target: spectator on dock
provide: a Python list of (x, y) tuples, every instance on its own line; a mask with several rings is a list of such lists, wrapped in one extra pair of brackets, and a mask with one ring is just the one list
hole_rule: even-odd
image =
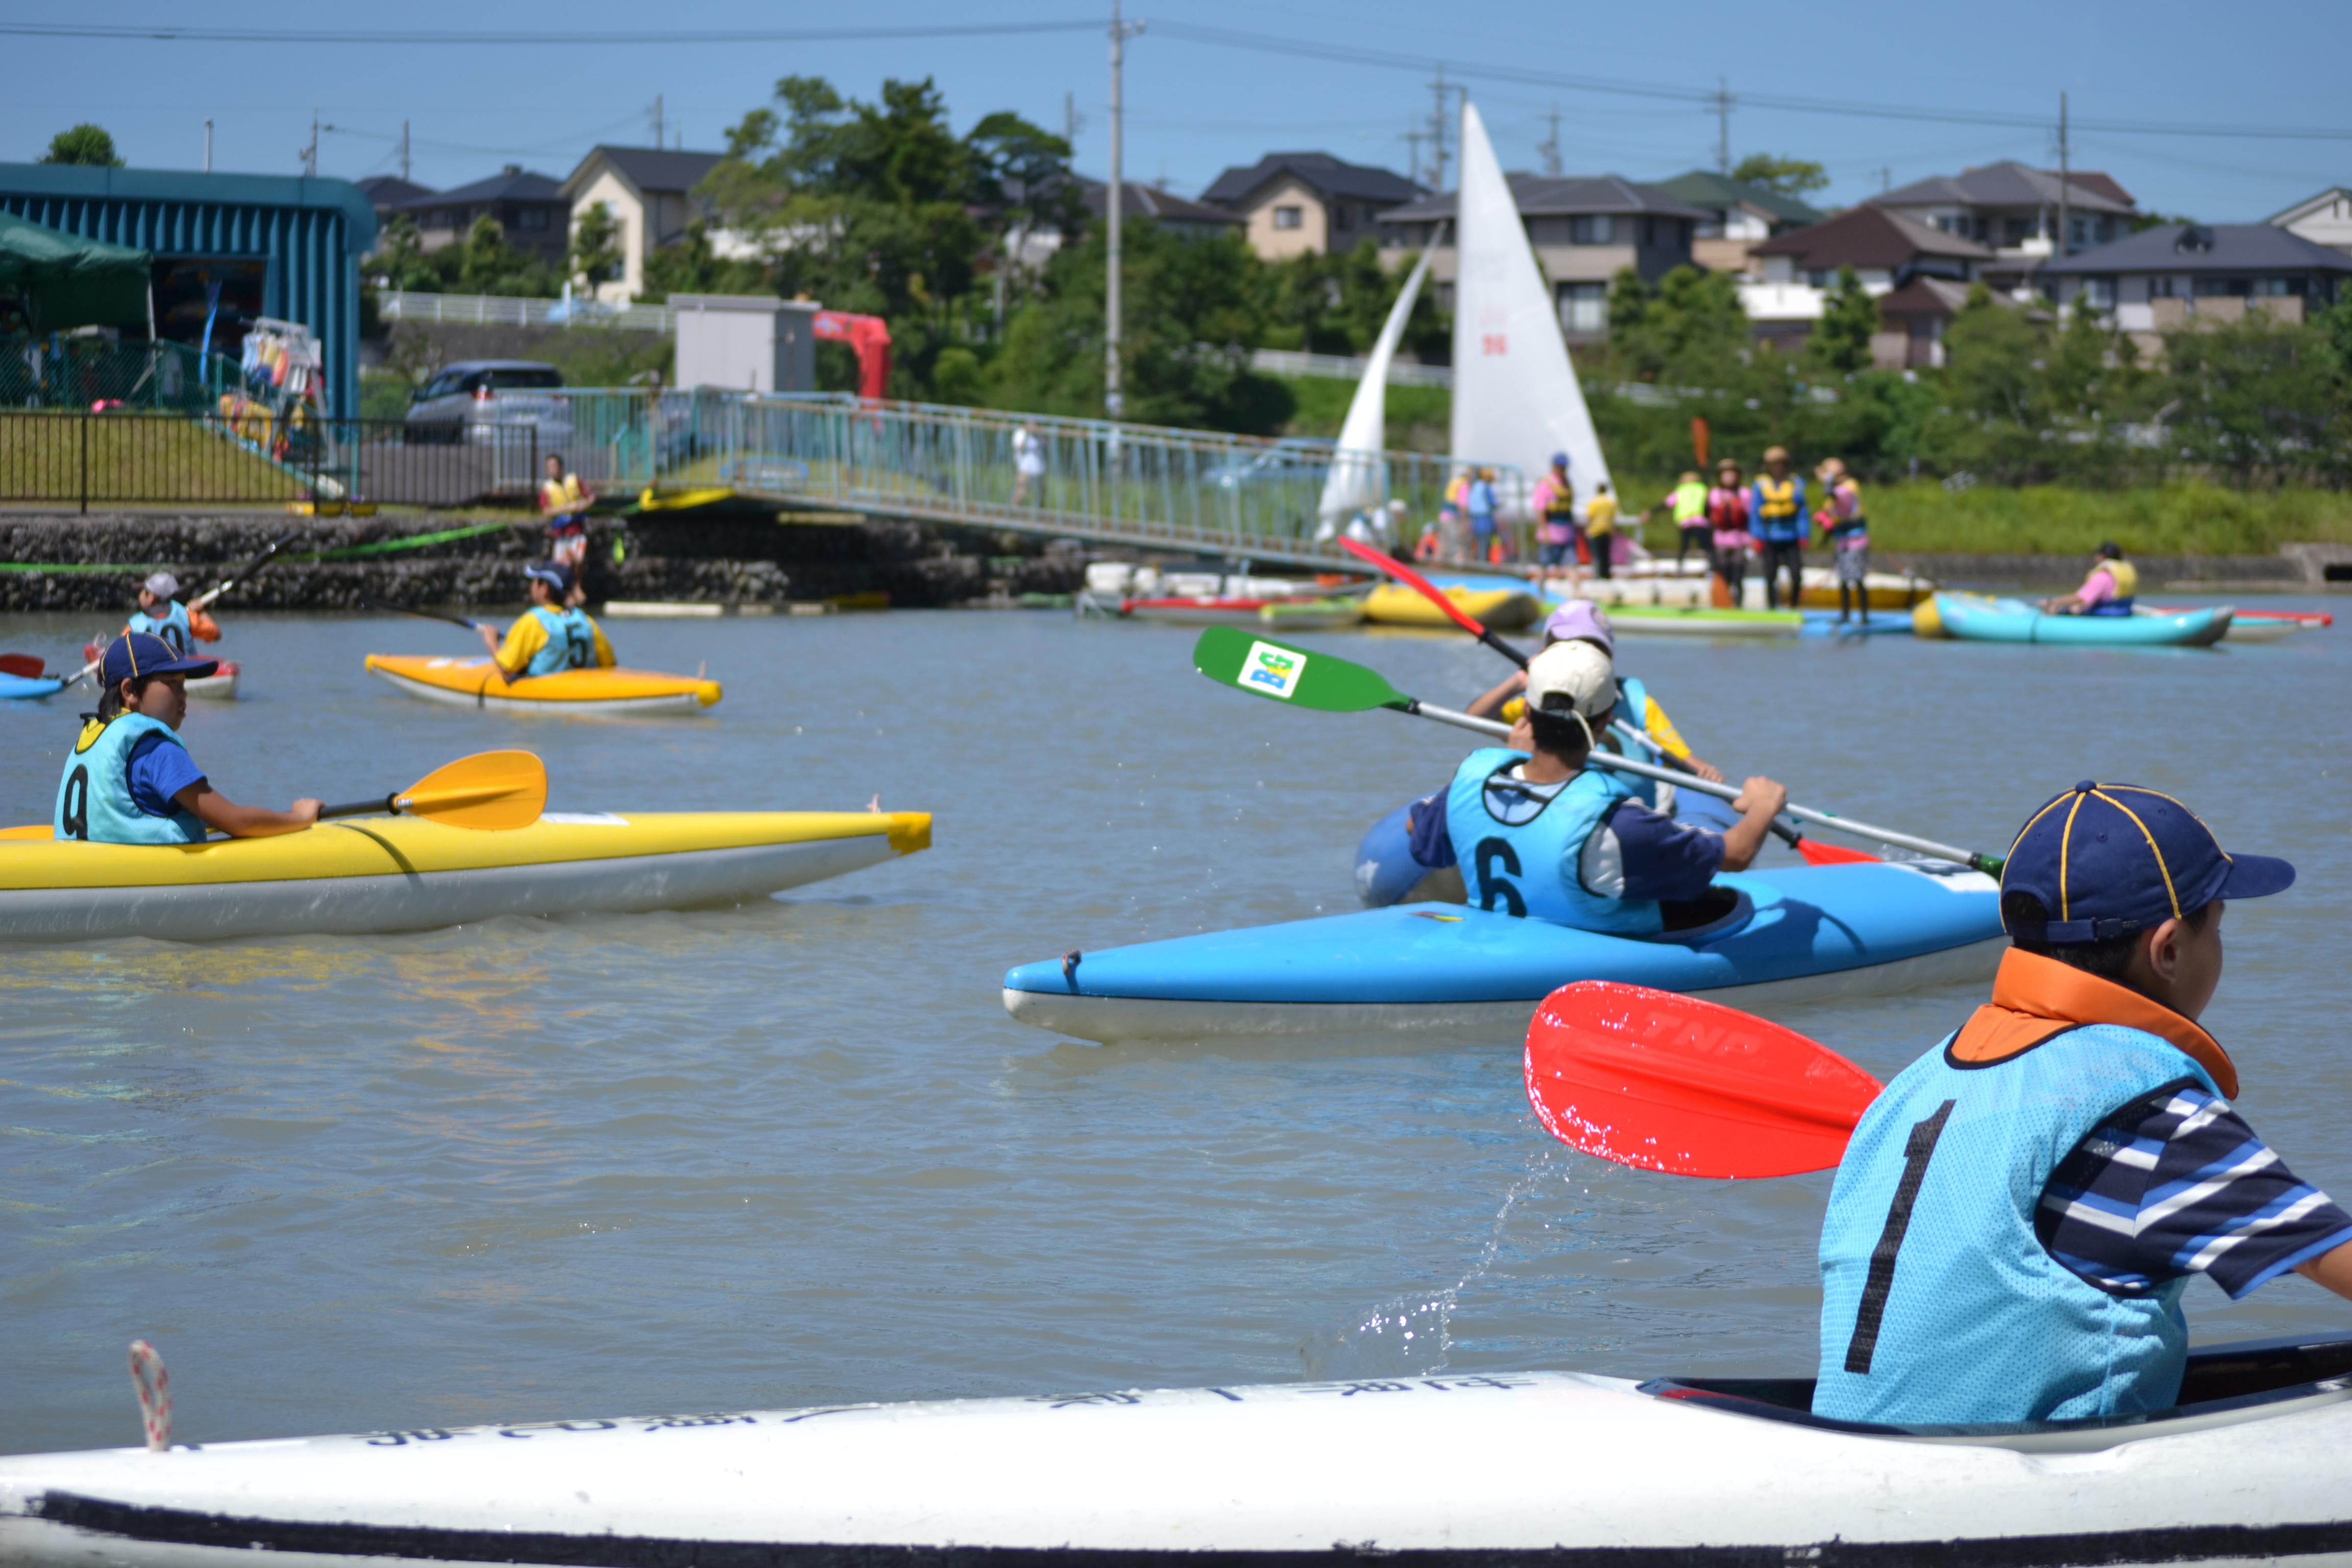
[(1569, 473), (1569, 458), (1565, 452), (1556, 452), (1551, 456), (1549, 470), (1538, 481), (1532, 504), (1538, 519), (1538, 565), (1547, 569), (1565, 565), (1573, 581), (1577, 559), (1575, 546), (1580, 525), (1574, 510), (1574, 488)]
[(1742, 472), (1737, 461), (1727, 458), (1718, 462), (1717, 482), (1706, 497), (1706, 520), (1711, 531), (1710, 568), (1724, 584), (1731, 608), (1744, 604), (1744, 587), (1751, 545), (1749, 493), (1742, 482)]
[(1619, 506), (1606, 481), (1598, 481), (1594, 487), (1594, 494), (1586, 505), (1585, 531), (1592, 559), (1594, 576), (1601, 580), (1612, 580), (1617, 542)]
[[(1016, 479), (1011, 504), (1017, 507), (1027, 503), (1043, 507), (1045, 496), (1045, 457), (1044, 440), (1034, 420), (1024, 420), (1011, 437)], [(1035, 491), (1034, 502), (1030, 492)]]
[(1496, 515), (1498, 502), (1494, 482), (1495, 471), (1489, 468), (1480, 468), (1465, 492), (1464, 508), (1468, 517), (1476, 558), (1486, 563), (1497, 560)]
[(1862, 620), (1867, 623), (1869, 607), (1866, 580), (1869, 560), (1867, 526), (1863, 510), (1860, 488), (1839, 458), (1825, 458), (1815, 472), (1824, 488), (1823, 507), (1813, 518), (1832, 550), (1839, 601), (1839, 623), (1847, 622), (1850, 595)]
[(585, 557), (587, 517), (596, 496), (569, 469), (562, 455), (549, 454), (544, 462), (546, 477), (540, 488), (539, 502), (551, 542), (551, 552), (552, 558), (577, 572)]
[(1802, 550), (1809, 526), (1804, 479), (1791, 473), (1790, 456), (1784, 447), (1774, 446), (1765, 452), (1766, 472), (1754, 482), (1750, 530), (1762, 549), (1767, 608), (1780, 609), (1779, 579), (1784, 568), (1789, 580), (1787, 608), (1797, 608), (1801, 590)]
[(1696, 470), (1684, 472), (1675, 489), (1667, 493), (1654, 510), (1667, 510), (1677, 531), (1676, 572), (1679, 575), (1685, 554), (1696, 552), (1702, 561), (1710, 561), (1712, 553), (1707, 515), (1708, 490)]

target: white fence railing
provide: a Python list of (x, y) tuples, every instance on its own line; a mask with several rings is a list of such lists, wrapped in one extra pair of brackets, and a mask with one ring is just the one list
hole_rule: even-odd
[(388, 290), (377, 296), (384, 320), (463, 324), (528, 326), (596, 326), (668, 333), (676, 332), (677, 310), (667, 305), (611, 305), (583, 299), (570, 300)]
[[(1260, 348), (1252, 353), (1252, 368), (1270, 374), (1360, 380), (1369, 362), (1362, 358)], [(1388, 374), (1389, 384), (1450, 387), (1454, 380), (1451, 367), (1392, 360)]]

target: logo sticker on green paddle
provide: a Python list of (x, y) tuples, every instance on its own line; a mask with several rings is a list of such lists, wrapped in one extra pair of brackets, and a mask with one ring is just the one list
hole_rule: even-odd
[(1286, 700), (1293, 696), (1308, 658), (1304, 654), (1261, 641), (1253, 642), (1237, 684), (1259, 693)]

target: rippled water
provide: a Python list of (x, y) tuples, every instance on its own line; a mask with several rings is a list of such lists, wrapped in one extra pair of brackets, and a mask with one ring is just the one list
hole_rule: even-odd
[[(244, 661), (248, 695), (232, 707), (194, 703), (184, 737), (226, 794), (269, 803), (389, 791), (458, 753), (526, 744), (548, 759), (555, 809), (921, 807), (937, 813), (933, 850), (740, 910), (522, 921), (411, 935), (6, 950), (0, 971), (0, 1448), (47, 1449), (135, 1441), (122, 1346), (146, 1335), (167, 1353), (186, 1439), (880, 1398), (1550, 1365), (1626, 1373), (1808, 1371), (1815, 1336), (1812, 1246), (1829, 1178), (1705, 1183), (1621, 1171), (1549, 1143), (1524, 1103), (1516, 1041), (1427, 1050), (1373, 1040), (1211, 1049), (1080, 1046), (1011, 1023), (997, 998), (1007, 965), (1066, 950), (1350, 908), (1349, 851), (1369, 819), (1444, 780), (1464, 747), (1452, 732), (1397, 715), (1310, 715), (1221, 692), (1190, 672), (1188, 633), (1034, 614), (904, 614), (613, 626), (629, 662), (679, 669), (707, 658), (729, 697), (703, 721), (533, 721), (430, 707), (363, 675), (363, 651), (462, 651), (463, 634), (418, 622), (234, 616), (223, 652)], [(2345, 626), (2273, 645), (2186, 654), (1913, 644), (1628, 644), (1626, 657), (1710, 759), (1790, 781), (1800, 800), (1995, 850), (2034, 803), (2084, 776), (2123, 778), (2181, 791), (2232, 844), (2294, 858), (2304, 879), (2289, 895), (2230, 912), (2231, 971), (2209, 1021), (2242, 1066), (2248, 1115), (2307, 1177), (2352, 1196), (2345, 812), (2347, 660)], [(1793, 1010), (1784, 1016), (1884, 1076), (1921, 1050), (1979, 999), (1967, 991)], [(1435, 700), (1464, 700), (1502, 668), (1466, 638), (1350, 634), (1314, 639)], [(75, 704), (0, 703), (0, 818), (46, 819)], [(2296, 1279), (2233, 1307), (2203, 1284), (2189, 1299), (2200, 1338), (2352, 1328), (2352, 1308)], [(67, 658), (88, 626), (25, 616), (0, 623), (0, 645)]]

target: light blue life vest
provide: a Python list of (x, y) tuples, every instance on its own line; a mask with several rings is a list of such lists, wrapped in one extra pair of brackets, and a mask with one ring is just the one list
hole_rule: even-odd
[(2082, 1140), (2118, 1109), (2168, 1086), (2193, 1083), (2220, 1095), (2206, 1069), (2158, 1035), (2105, 1023), (2066, 1029), (2021, 1052), (1991, 1063), (1957, 1063), (1947, 1055), (1955, 1035), (1895, 1076), (1864, 1113), (1841, 1162), (1823, 1226), (1818, 1262), (1823, 1288), (1816, 1414), (1840, 1419), (1900, 1424), (2074, 1419), (2163, 1408), (2176, 1402), (2185, 1367), (2187, 1327), (2179, 1305), (2185, 1276), (2143, 1295), (2116, 1295), (2084, 1279), (2050, 1257), (2035, 1233), (2035, 1213), (2049, 1176)]
[(204, 823), (193, 812), (176, 807), (167, 816), (152, 816), (135, 804), (129, 779), (130, 754), (138, 742), (150, 733), (160, 733), (167, 744), (183, 744), (168, 724), (141, 714), (126, 712), (102, 723), (94, 720), (86, 722), (67, 761), (61, 779), (53, 822), (54, 838), (121, 844), (173, 844), (203, 842), (207, 835)]
[(1464, 876), (1468, 902), (1482, 909), (1552, 921), (1577, 929), (1623, 934), (1651, 934), (1664, 929), (1657, 901), (1612, 899), (1588, 891), (1580, 877), (1582, 847), (1610, 808), (1631, 795), (1623, 782), (1599, 769), (1581, 770), (1545, 800), (1549, 786), (1530, 786), (1507, 777), (1507, 770), (1527, 760), (1524, 752), (1497, 747), (1475, 750), (1462, 763), (1447, 793), (1448, 834)]
[[(1647, 692), (1637, 678), (1619, 678), (1619, 697), (1614, 717), (1646, 733)], [(1663, 749), (1649, 741), (1637, 745), (1613, 731), (1596, 738), (1601, 745), (1632, 760), (1664, 766)], [(1656, 809), (1658, 783), (1629, 773), (1611, 774), (1630, 795), (1649, 809)]]
[(540, 621), (547, 634), (547, 641), (535, 652), (522, 673), (528, 677), (542, 676), (567, 669), (593, 668), (596, 662), (593, 631), (586, 614), (575, 606), (558, 611), (543, 606), (535, 606), (529, 612)]
[(181, 658), (188, 657), (194, 642), (191, 619), (185, 607), (175, 600), (168, 605), (168, 614), (159, 618), (142, 611), (135, 611), (129, 619), (126, 629), (131, 633), (151, 635), (162, 639)]

